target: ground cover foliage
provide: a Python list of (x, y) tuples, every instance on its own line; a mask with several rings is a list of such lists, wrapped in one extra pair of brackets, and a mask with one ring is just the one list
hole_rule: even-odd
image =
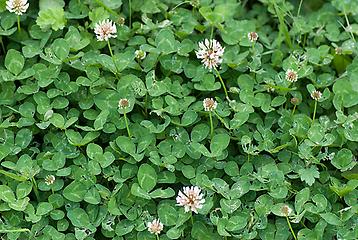
[[(269, 0), (252, 1), (218, 0), (183, 1), (171, 0), (51, 0), (29, 1), (29, 7), (19, 15), (6, 9), (6, 0), (0, 0), (0, 7), (0, 233), (2, 239), (67, 239), (141, 239), (261, 239), (272, 240), (298, 239), (317, 240), (358, 238), (357, 198), (358, 110), (358, 3), (354, 0), (301, 1)], [(205, 39), (216, 39), (224, 51), (216, 67), (206, 68), (196, 54)], [(194, 212), (178, 205), (177, 195), (185, 186), (198, 186), (205, 202)], [(93, 28), (107, 18), (116, 25), (116, 37), (99, 42)], [(156, 219), (163, 225), (157, 232), (148, 231), (149, 223)]]

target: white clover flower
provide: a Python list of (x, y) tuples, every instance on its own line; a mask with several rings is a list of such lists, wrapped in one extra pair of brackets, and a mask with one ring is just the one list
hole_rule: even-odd
[(287, 205), (283, 205), (281, 209), (281, 211), (284, 216), (288, 216), (292, 214), (291, 213), (294, 211)]
[(298, 76), (297, 72), (291, 69), (288, 69), (286, 72), (286, 80), (290, 82), (296, 82), (298, 80)]
[(258, 34), (255, 32), (249, 32), (248, 34), (248, 38), (250, 42), (256, 42), (258, 39)]
[(27, 0), (10, 0), (6, 1), (6, 8), (9, 12), (13, 12), (18, 15), (21, 15), (26, 12), (29, 6), (29, 2), (28, 4)]
[(142, 50), (136, 50), (135, 53), (135, 57), (138, 59), (143, 60), (146, 56), (146, 52)]
[(45, 184), (48, 185), (52, 185), (55, 181), (55, 176), (53, 175), (47, 175), (45, 178)]
[(322, 97), (322, 93), (320, 91), (316, 90), (314, 91), (312, 91), (311, 94), (311, 98), (317, 101)]
[(266, 88), (267, 92), (271, 93), (269, 92), (275, 92), (275, 88), (272, 86), (267, 86)]
[(212, 111), (216, 109), (217, 107), (217, 102), (212, 98), (205, 98), (203, 101), (203, 106), (205, 111)]
[(156, 235), (160, 234), (160, 233), (163, 229), (163, 225), (160, 221), (159, 219), (155, 219), (151, 222), (149, 222), (147, 223), (148, 231), (152, 234), (156, 234)]
[(96, 23), (94, 31), (97, 36), (96, 36), (98, 41), (108, 41), (110, 37), (111, 38), (115, 38), (117, 37), (116, 33), (117, 31), (115, 23), (108, 19), (101, 21), (98, 23)]
[(119, 108), (122, 109), (129, 107), (129, 100), (125, 98), (121, 99), (120, 98), (118, 105)]
[(198, 213), (197, 211), (202, 208), (205, 201), (203, 194), (201, 194), (201, 190), (199, 187), (195, 186), (190, 186), (192, 187), (185, 187), (183, 188), (183, 192), (179, 191), (178, 195), (176, 198), (177, 204), (180, 206), (184, 206), (185, 212), (193, 211), (194, 213)]
[(213, 67), (214, 68), (218, 67), (218, 65), (222, 63), (222, 58), (224, 51), (224, 49), (218, 41), (214, 39), (211, 40), (205, 39), (204, 42), (199, 42), (199, 50), (195, 52), (198, 59), (202, 59), (202, 63), (204, 64), (205, 68), (207, 68), (211, 71)]

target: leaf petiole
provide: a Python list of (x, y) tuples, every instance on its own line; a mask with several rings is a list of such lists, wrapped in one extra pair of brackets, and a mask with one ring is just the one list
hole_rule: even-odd
[(223, 87), (225, 93), (226, 99), (229, 99), (228, 93), (224, 82), (219, 72), (215, 66), (214, 69), (219, 78), (220, 81)]
[(125, 108), (124, 111), (124, 117), (127, 131), (129, 139), (130, 137), (131, 139), (131, 135), (130, 131), (127, 117)]

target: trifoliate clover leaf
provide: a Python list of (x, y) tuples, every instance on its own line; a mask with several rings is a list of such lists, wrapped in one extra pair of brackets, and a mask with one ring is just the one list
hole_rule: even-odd
[(312, 166), (308, 168), (303, 168), (298, 171), (299, 175), (302, 181), (306, 182), (309, 186), (312, 186), (315, 181), (315, 178), (319, 178), (320, 174), (316, 166)]

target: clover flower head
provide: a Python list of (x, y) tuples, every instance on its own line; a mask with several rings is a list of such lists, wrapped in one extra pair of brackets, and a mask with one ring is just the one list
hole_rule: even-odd
[(317, 101), (322, 97), (322, 93), (320, 91), (316, 90), (315, 90), (311, 92), (311, 98)]
[(135, 53), (135, 57), (138, 59), (143, 60), (146, 56), (146, 52), (142, 50), (136, 50)]
[(47, 175), (45, 178), (45, 184), (48, 185), (52, 185), (55, 181), (55, 176), (53, 175)]
[(160, 234), (160, 233), (163, 229), (163, 224), (161, 223), (159, 219), (155, 219), (152, 221), (147, 223), (147, 227), (149, 232), (152, 234), (156, 234), (156, 235)]
[(212, 98), (205, 98), (203, 101), (203, 106), (205, 111), (212, 111), (216, 109), (217, 107), (217, 102)]
[(248, 34), (248, 38), (250, 42), (256, 42), (258, 39), (258, 34), (255, 32), (249, 32)]
[(194, 7), (194, 8), (198, 8), (200, 5), (200, 0), (191, 0), (190, 3), (190, 5)]
[(202, 42), (199, 42), (199, 50), (195, 52), (198, 59), (202, 59), (202, 63), (204, 64), (205, 68), (207, 68), (210, 70), (219, 66), (222, 62), (222, 57), (224, 53), (224, 49), (218, 41), (214, 39), (210, 40), (206, 39)]
[(121, 110), (122, 109), (129, 107), (129, 100), (127, 98), (123, 98), (119, 100), (118, 106)]
[(187, 212), (191, 211), (195, 213), (198, 213), (198, 209), (202, 209), (204, 202), (205, 204), (205, 200), (200, 188), (196, 186), (192, 186), (190, 187), (185, 187), (183, 188), (183, 192), (179, 191), (178, 195), (176, 198), (177, 204), (184, 207), (185, 212)]
[(335, 152), (328, 153), (328, 149), (326, 147), (326, 150), (322, 153), (324, 154), (321, 160), (324, 161), (332, 161), (335, 156)]
[(271, 86), (267, 86), (266, 88), (267, 92), (275, 92), (275, 87)]
[(283, 215), (288, 216), (292, 213), (293, 210), (287, 205), (283, 205), (281, 208), (281, 211)]
[(117, 37), (116, 32), (117, 34), (117, 31), (115, 23), (108, 19), (96, 23), (94, 31), (97, 36), (96, 36), (98, 41), (108, 41), (110, 37), (111, 38), (115, 38)]
[(298, 76), (297, 72), (291, 69), (288, 69), (286, 72), (286, 80), (290, 82), (296, 82), (298, 78)]
[(123, 17), (119, 17), (118, 19), (118, 23), (120, 26), (124, 26), (125, 22), (125, 18)]
[(296, 105), (298, 105), (300, 103), (300, 99), (295, 97), (294, 97), (290, 99), (291, 104)]
[(338, 55), (342, 55), (343, 51), (344, 50), (340, 47), (336, 47), (335, 50), (335, 54)]
[(6, 1), (6, 8), (9, 12), (13, 12), (18, 15), (21, 15), (26, 12), (29, 6), (29, 2), (28, 4), (27, 0), (10, 0)]

